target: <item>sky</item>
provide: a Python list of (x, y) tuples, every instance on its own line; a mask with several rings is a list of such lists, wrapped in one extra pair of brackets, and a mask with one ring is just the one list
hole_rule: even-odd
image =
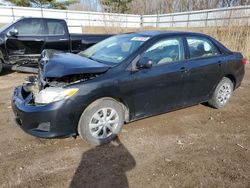
[(85, 4), (89, 4), (92, 6), (90, 7), (95, 7), (97, 11), (101, 9), (100, 3), (99, 0), (80, 0), (81, 3)]
[(5, 0), (0, 0), (0, 4), (4, 4), (8, 5), (9, 4), (3, 1)]

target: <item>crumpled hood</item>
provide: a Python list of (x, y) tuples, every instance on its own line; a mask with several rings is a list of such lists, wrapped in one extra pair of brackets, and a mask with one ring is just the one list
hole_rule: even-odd
[(110, 67), (110, 66), (94, 61), (79, 55), (70, 53), (65, 53), (60, 51), (52, 50), (44, 50), (42, 53), (39, 67), (40, 67), (42, 71), (43, 77), (58, 78), (69, 75), (88, 73), (99, 73), (106, 72)]

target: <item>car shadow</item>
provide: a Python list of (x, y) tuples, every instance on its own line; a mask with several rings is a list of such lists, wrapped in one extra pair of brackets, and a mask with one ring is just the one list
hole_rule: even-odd
[(211, 105), (210, 106), (208, 102), (204, 102), (200, 104), (203, 104), (201, 105), (211, 108), (213, 108)]
[(123, 188), (129, 187), (129, 186), (126, 174), (127, 171), (132, 170), (136, 166), (136, 162), (134, 158), (120, 141), (118, 137), (116, 140), (108, 144), (96, 147), (87, 151), (87, 152), (83, 153), (81, 161), (74, 175), (69, 188), (76, 188), (80, 187), (89, 188), (95, 187), (93, 188), (113, 188), (111, 187), (118, 188), (116, 187)]

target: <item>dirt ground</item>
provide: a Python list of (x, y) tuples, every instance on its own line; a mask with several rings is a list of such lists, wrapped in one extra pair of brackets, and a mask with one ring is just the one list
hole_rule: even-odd
[(126, 125), (117, 140), (110, 144), (95, 148), (90, 146), (79, 138), (75, 139), (71, 138), (48, 140), (40, 139), (27, 135), (14, 123), (10, 100), (13, 88), (21, 83), (27, 74), (4, 71), (0, 78), (0, 187), (30, 187), (34, 188), (45, 187), (100, 187), (104, 188), (113, 187), (117, 188), (130, 187), (134, 188), (161, 187), (167, 188), (184, 187), (250, 187), (250, 65), (246, 71), (246, 75), (241, 87), (235, 93), (229, 105), (220, 111), (203, 105), (198, 105), (181, 110), (134, 122)]

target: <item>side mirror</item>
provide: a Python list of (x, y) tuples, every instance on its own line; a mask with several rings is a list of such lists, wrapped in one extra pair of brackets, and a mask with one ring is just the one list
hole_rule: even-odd
[(153, 64), (153, 61), (150, 59), (146, 57), (142, 57), (137, 63), (136, 65), (138, 69), (145, 68), (151, 68)]
[(8, 33), (9, 37), (10, 36), (16, 37), (18, 34), (18, 30), (13, 28), (14, 29), (11, 29)]

